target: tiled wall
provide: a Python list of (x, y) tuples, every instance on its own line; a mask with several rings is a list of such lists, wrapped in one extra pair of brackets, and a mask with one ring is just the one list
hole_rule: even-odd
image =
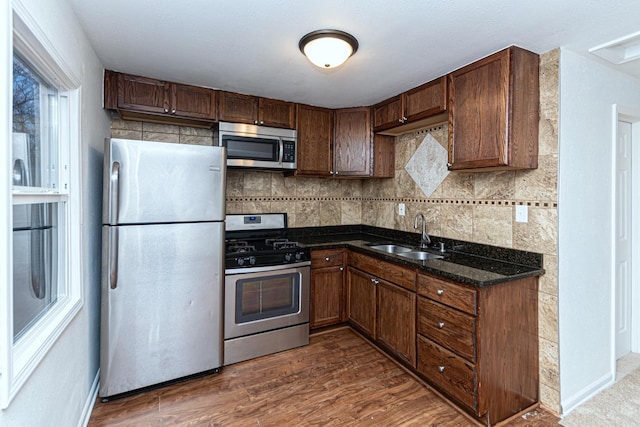
[[(559, 412), (558, 334), (557, 317), (557, 233), (558, 94), (559, 54), (557, 50), (541, 56), (541, 113), (538, 169), (527, 171), (469, 173), (451, 172), (428, 198), (404, 168), (428, 133), (446, 149), (448, 127), (444, 124), (396, 137), (395, 178), (378, 180), (344, 180), (284, 177), (281, 173), (229, 170), (227, 186), (227, 213), (262, 212), (288, 212), (290, 227), (331, 225), (366, 224), (412, 232), (415, 213), (424, 213), (428, 223), (428, 232), (433, 235), (536, 252), (544, 254), (545, 275), (541, 277), (539, 299), (539, 326), (541, 402), (550, 409)], [(112, 136), (183, 143), (212, 144), (212, 131), (183, 127), (136, 122), (126, 122), (115, 119), (112, 123)], [(528, 205), (528, 223), (515, 222), (515, 206), (519, 204)], [(397, 203), (406, 204), (406, 216), (398, 216)]]

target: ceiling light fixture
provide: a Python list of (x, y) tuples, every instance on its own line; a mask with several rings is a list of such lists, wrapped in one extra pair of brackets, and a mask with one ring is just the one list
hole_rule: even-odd
[(310, 32), (300, 39), (299, 46), (302, 53), (315, 65), (321, 68), (333, 68), (342, 64), (351, 56), (356, 52), (359, 46), (358, 41), (351, 35), (343, 31), (327, 29)]

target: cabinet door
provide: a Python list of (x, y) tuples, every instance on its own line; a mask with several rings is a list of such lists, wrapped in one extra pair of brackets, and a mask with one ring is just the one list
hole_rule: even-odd
[(472, 170), (485, 169), (496, 170), (537, 168), (539, 114), (539, 57), (534, 53), (515, 47), (511, 47), (467, 66), (450, 74), (449, 81), (449, 161), (451, 170)]
[(359, 330), (373, 339), (375, 338), (376, 304), (376, 291), (377, 287), (371, 276), (359, 270), (349, 267), (347, 269), (347, 283), (348, 289), (347, 296), (348, 300), (347, 305), (349, 321), (356, 326)]
[(331, 149), (333, 140), (333, 111), (328, 109), (299, 104), (297, 105), (297, 129), (298, 135), (297, 146), (298, 150), (297, 155), (297, 166), (296, 175), (330, 176), (332, 173), (332, 153)]
[(257, 124), (256, 121), (258, 117), (258, 98), (253, 96), (240, 94), (231, 92), (225, 92), (223, 91), (219, 93), (218, 110), (218, 117), (220, 121), (224, 121), (238, 123)]
[(409, 122), (422, 119), (434, 115), (439, 114), (446, 111), (448, 98), (447, 89), (447, 78), (444, 76), (433, 81), (429, 82), (410, 90), (405, 93), (404, 111), (405, 121)]
[(312, 328), (331, 325), (340, 323), (342, 319), (343, 307), (343, 277), (344, 268), (341, 266), (330, 266), (332, 267), (314, 268), (311, 269), (311, 311), (310, 327)]
[(416, 315), (416, 297), (415, 293), (381, 280), (378, 286), (377, 302), (377, 340), (415, 368), (416, 356), (416, 329), (415, 325)]
[(118, 74), (118, 85), (117, 108), (126, 110), (137, 111), (145, 113), (169, 113), (170, 109), (169, 88), (170, 84), (164, 81), (126, 74)]
[(295, 103), (265, 98), (259, 98), (259, 116), (257, 124), (274, 127), (294, 129), (295, 127)]
[(367, 176), (371, 175), (372, 136), (371, 127), (371, 116), (369, 107), (358, 107), (354, 108), (335, 110), (335, 124), (334, 155), (335, 175), (354, 176)]
[(451, 124), (450, 133), (451, 137), (450, 158), (452, 169), (462, 167), (483, 167), (507, 165), (506, 139), (507, 135), (506, 111), (508, 91), (508, 55), (497, 54), (466, 67), (451, 74), (451, 89), (450, 116)]
[(212, 121), (216, 120), (216, 94), (214, 90), (208, 88), (179, 84), (172, 84), (172, 108), (171, 113), (177, 116), (192, 118), (199, 118)]
[(376, 132), (392, 128), (401, 125), (403, 122), (405, 109), (404, 104), (405, 99), (403, 95), (397, 95), (373, 106), (372, 110), (373, 120), (373, 130)]

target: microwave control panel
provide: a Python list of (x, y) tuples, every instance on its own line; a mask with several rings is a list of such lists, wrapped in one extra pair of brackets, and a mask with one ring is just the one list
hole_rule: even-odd
[(283, 151), (282, 162), (285, 163), (295, 163), (296, 161), (295, 145), (295, 141), (287, 140), (283, 140)]

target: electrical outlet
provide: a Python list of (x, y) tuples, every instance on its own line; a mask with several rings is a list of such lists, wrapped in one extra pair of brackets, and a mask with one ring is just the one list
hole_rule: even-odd
[(523, 223), (527, 223), (528, 221), (528, 206), (524, 205), (516, 205), (515, 218), (516, 222)]
[(403, 203), (399, 203), (398, 208), (398, 212), (399, 216), (405, 216), (405, 204)]

